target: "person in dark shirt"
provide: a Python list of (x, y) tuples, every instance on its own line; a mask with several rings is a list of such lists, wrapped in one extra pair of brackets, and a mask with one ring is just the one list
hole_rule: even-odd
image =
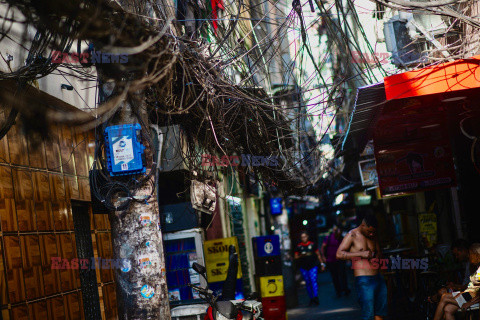
[(327, 268), (330, 271), (337, 297), (340, 297), (342, 293), (349, 295), (351, 291), (348, 287), (347, 283), (347, 279), (346, 266), (345, 261), (339, 260), (336, 257), (336, 253), (343, 239), (342, 234), (342, 229), (335, 225), (334, 224), (332, 231), (324, 240), (321, 249), (321, 255), (325, 258), (326, 262)]
[(309, 235), (305, 232), (301, 232), (301, 242), (297, 246), (295, 250), (295, 258), (299, 267), (306, 284), (306, 288), (310, 299), (310, 305), (315, 304), (319, 305), (318, 294), (317, 274), (318, 270), (317, 263), (317, 259), (319, 260), (321, 265), (322, 271), (326, 270), (325, 269), (325, 262), (319, 252), (317, 245), (311, 241), (309, 241)]

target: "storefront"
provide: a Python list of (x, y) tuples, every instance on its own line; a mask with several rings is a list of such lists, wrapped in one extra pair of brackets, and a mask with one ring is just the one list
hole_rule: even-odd
[(378, 178), (378, 193), (370, 208), (378, 213), (385, 230), (383, 242), (389, 245), (412, 247), (418, 252), (437, 243), (448, 243), (457, 238), (466, 238), (471, 241), (478, 241), (479, 236), (474, 227), (480, 222), (479, 215), (475, 214), (480, 178), (478, 167), (480, 152), (476, 141), (480, 133), (480, 106), (475, 102), (480, 101), (480, 83), (478, 79), (480, 56), (456, 61), (387, 77), (382, 83), (359, 89), (356, 106), (349, 128), (349, 135), (345, 140), (362, 152), (368, 140), (373, 139), (375, 154), (375, 165)]

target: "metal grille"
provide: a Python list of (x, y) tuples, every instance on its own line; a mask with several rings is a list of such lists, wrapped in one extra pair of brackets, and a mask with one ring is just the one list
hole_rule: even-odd
[[(89, 214), (88, 210), (89, 208), (87, 204), (72, 201), (72, 209), (76, 242), (77, 253), (79, 259), (91, 259), (94, 255), (91, 234)], [(90, 268), (86, 269), (79, 268), (79, 271), (81, 283), (81, 289), (85, 319), (90, 320), (94, 320), (101, 319), (100, 304), (98, 289), (95, 270)]]

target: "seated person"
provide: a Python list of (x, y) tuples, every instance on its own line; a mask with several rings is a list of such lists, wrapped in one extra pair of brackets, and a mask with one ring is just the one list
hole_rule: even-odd
[(470, 281), (465, 291), (461, 292), (444, 293), (442, 296), (435, 313), (434, 320), (441, 320), (445, 317), (445, 320), (454, 320), (455, 318), (454, 314), (461, 308), (465, 310), (480, 301), (480, 266), (480, 244), (478, 243), (473, 243), (469, 250), (469, 258), (470, 264), (478, 268), (470, 277)]
[(430, 297), (429, 301), (436, 303), (438, 302), (443, 294), (454, 291), (462, 291), (466, 289), (468, 284), (470, 281), (471, 269), (470, 271), (469, 252), (469, 245), (467, 241), (463, 239), (458, 239), (452, 244), (451, 249), (452, 253), (457, 261), (461, 263), (464, 271), (462, 281), (461, 283), (448, 282), (446, 286), (440, 289), (436, 295)]

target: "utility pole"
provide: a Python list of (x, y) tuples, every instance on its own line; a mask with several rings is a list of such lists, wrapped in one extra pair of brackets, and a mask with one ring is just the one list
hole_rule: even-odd
[[(158, 211), (157, 193), (151, 191), (154, 187), (156, 172), (133, 194), (138, 199), (147, 199), (142, 202), (132, 200), (127, 210), (110, 212), (109, 216), (110, 220), (113, 246), (113, 257), (122, 261), (121, 268), (115, 268), (116, 289), (119, 319), (126, 320), (139, 319), (157, 319), (166, 320), (170, 319), (170, 311), (166, 278), (165, 259), (163, 251), (163, 242)], [(120, 116), (115, 123), (122, 124), (138, 123), (138, 119), (132, 116), (131, 106), (125, 102)], [(146, 159), (152, 159), (153, 150), (151, 150), (152, 146), (146, 146)], [(152, 168), (152, 161), (147, 161), (147, 174)], [(148, 124), (148, 120), (144, 114), (143, 124)], [(148, 127), (141, 129), (149, 132)]]

